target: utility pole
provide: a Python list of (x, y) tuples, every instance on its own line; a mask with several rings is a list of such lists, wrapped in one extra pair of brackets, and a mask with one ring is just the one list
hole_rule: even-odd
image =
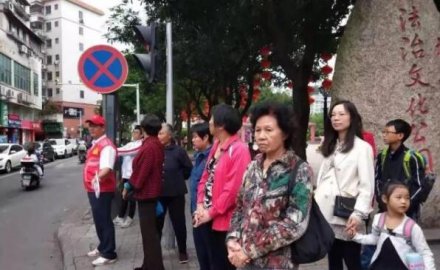
[(141, 120), (140, 119), (140, 96), (139, 83), (135, 83), (137, 84), (123, 84), (124, 87), (135, 87), (136, 89), (136, 108), (137, 120), (137, 124), (139, 125)]

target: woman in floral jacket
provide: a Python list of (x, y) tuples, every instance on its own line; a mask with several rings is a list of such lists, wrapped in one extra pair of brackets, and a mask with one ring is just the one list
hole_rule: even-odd
[(261, 152), (250, 165), (245, 174), (231, 223), (231, 227), (227, 236), (228, 257), (232, 264), (241, 269), (297, 269), (297, 265), (291, 261), (290, 244), (301, 237), (307, 227), (312, 199), (312, 171), (307, 163), (301, 164), (298, 169), (293, 189), (288, 191), (288, 185), (292, 170), (299, 159), (291, 149), (293, 126), (291, 122), (293, 118), (291, 111), (288, 106), (276, 103), (263, 103), (253, 110), (251, 120), (254, 129), (256, 142)]

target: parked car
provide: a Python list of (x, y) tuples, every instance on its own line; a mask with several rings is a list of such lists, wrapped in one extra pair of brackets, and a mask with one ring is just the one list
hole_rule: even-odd
[(78, 140), (76, 139), (68, 139), (68, 141), (72, 144), (73, 148), (73, 154), (77, 155), (75, 154), (77, 154), (78, 146)]
[(50, 162), (55, 160), (56, 158), (56, 154), (55, 150), (49, 142), (35, 142), (35, 147), (38, 152), (43, 155), (44, 159), (44, 161), (48, 161)]
[(21, 165), (21, 159), (26, 156), (26, 152), (22, 146), (17, 144), (2, 143), (1, 145), (0, 143), (0, 170), (1, 170), (7, 173), (11, 172), (13, 168), (20, 167)]
[(60, 158), (61, 157), (65, 158), (73, 155), (73, 145), (66, 139), (49, 139), (48, 141), (50, 144), (54, 149), (55, 150), (56, 158)]

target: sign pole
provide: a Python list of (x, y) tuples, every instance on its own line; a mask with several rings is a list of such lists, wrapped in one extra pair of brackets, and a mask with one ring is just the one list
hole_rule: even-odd
[(82, 138), (82, 112), (83, 111), (79, 110), (79, 116), (80, 124), (79, 128), (80, 134), (80, 138)]
[(137, 124), (140, 125), (140, 96), (139, 87), (139, 83), (137, 83), (136, 86), (136, 104), (137, 120)]
[(167, 67), (166, 90), (166, 119), (167, 123), (173, 125), (173, 76), (172, 53), (172, 23), (167, 21), (166, 26), (166, 40), (167, 62)]

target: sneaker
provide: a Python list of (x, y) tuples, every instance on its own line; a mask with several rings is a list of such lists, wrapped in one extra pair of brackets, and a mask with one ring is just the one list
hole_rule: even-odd
[(180, 264), (184, 264), (188, 263), (188, 257), (187, 253), (180, 253), (179, 256), (179, 262)]
[(111, 264), (115, 263), (117, 261), (116, 257), (115, 259), (107, 259), (103, 257), (99, 257), (93, 261), (92, 264), (95, 266), (100, 266), (104, 265)]
[(119, 217), (118, 215), (113, 221), (114, 225), (119, 226), (121, 226), (123, 224), (124, 220), (124, 219)]
[(100, 253), (96, 247), (94, 250), (88, 252), (87, 255), (89, 257), (96, 257), (100, 255)]
[(130, 226), (133, 222), (133, 219), (129, 217), (127, 217), (124, 222), (120, 225), (121, 227), (122, 228), (126, 228)]

